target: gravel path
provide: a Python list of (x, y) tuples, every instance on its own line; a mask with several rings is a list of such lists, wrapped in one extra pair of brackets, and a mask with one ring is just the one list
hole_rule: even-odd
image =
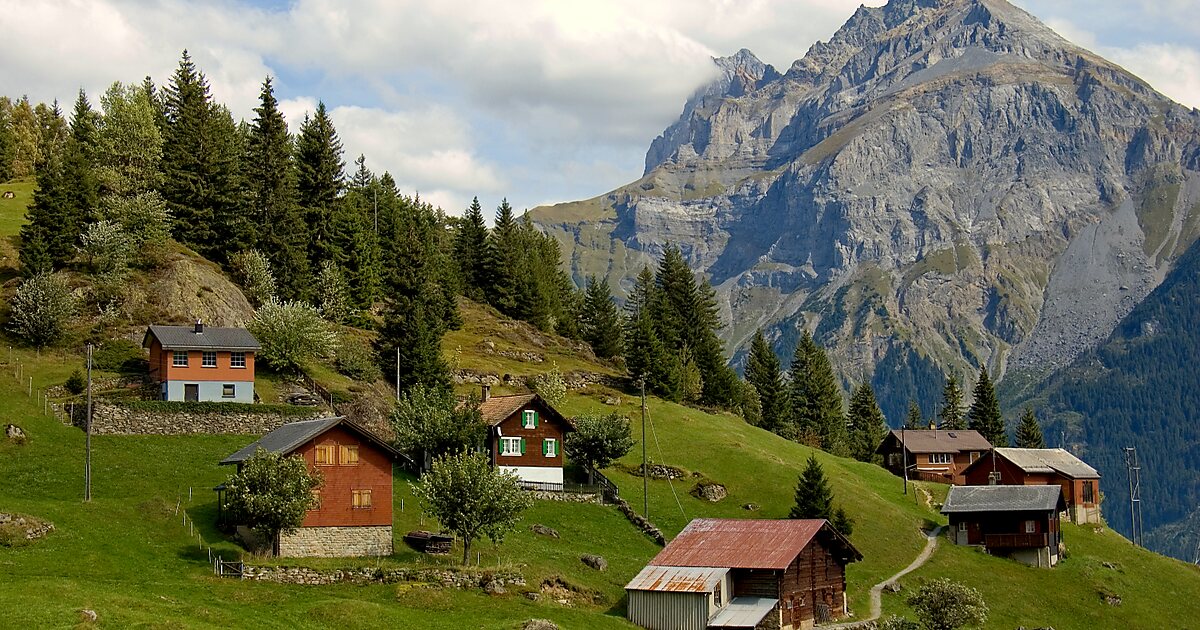
[(881, 615), (882, 599), (881, 601), (882, 592), (885, 587), (922, 566), (931, 557), (937, 546), (940, 533), (944, 527), (940, 526), (930, 532), (926, 533), (927, 540), (924, 548), (912, 563), (894, 575), (872, 587), (870, 594), (870, 617), (851, 622), (831, 625), (821, 625), (821, 629), (834, 630), (856, 628), (878, 619)]

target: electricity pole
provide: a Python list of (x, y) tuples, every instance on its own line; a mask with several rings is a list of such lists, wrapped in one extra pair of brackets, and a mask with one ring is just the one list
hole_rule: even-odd
[(91, 502), (91, 487), (92, 477), (91, 454), (92, 420), (92, 414), (93, 410), (92, 401), (92, 357), (93, 347), (90, 342), (87, 346), (87, 398), (86, 421), (86, 439), (85, 448), (86, 452), (85, 469), (85, 502)]
[(642, 462), (643, 484), (643, 496), (644, 502), (643, 515), (648, 521), (648, 486), (649, 472), (647, 462), (646, 431), (646, 411), (645, 382), (643, 377), (640, 381), (641, 403), (642, 429)]
[(400, 349), (397, 345), (396, 352), (396, 373), (395, 377), (396, 389), (396, 400), (399, 401), (401, 396), (400, 383)]
[(902, 426), (901, 431), (901, 440), (902, 462), (904, 486), (904, 494), (907, 495), (908, 485), (907, 448), (906, 450), (905, 435), (906, 426)]
[(1137, 461), (1136, 447), (1124, 447), (1124, 453), (1129, 485), (1130, 501), (1131, 533), (1131, 540), (1134, 544), (1139, 546), (1143, 545), (1142, 537), (1143, 533), (1140, 491), (1140, 467)]

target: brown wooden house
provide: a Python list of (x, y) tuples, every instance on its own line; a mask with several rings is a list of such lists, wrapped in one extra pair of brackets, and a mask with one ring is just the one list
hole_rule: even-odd
[[(281, 536), (274, 544), (277, 555), (292, 557), (328, 557), (388, 555), (392, 554), (393, 480), (393, 463), (404, 456), (371, 432), (340, 416), (288, 423), (264, 435), (258, 440), (224, 459), (220, 464), (240, 466), (260, 448), (285, 456), (292, 455), (303, 457), (310, 469), (319, 472), (323, 482), (316, 492), (318, 505), (307, 513), (301, 526), (295, 533)], [(224, 507), (224, 497), (219, 494), (218, 504)], [(238, 529), (245, 536), (248, 532), (243, 528)], [(224, 487), (218, 486), (220, 494)]]
[(884, 457), (884, 466), (898, 476), (904, 476), (906, 466), (909, 479), (964, 485), (965, 480), (960, 472), (981, 457), (993, 447), (981, 434), (973, 430), (891, 430), (875, 451)]
[(625, 587), (629, 595), (628, 616), (632, 622), (648, 629), (759, 628), (799, 629), (847, 615), (845, 565), (863, 559), (859, 552), (824, 520), (798, 520), (695, 519), (673, 540)]
[(1099, 484), (1100, 474), (1093, 468), (1064, 449), (1041, 449), (997, 448), (966, 468), (963, 472), (967, 485), (1057, 485), (1061, 488), (1069, 520), (1077, 524), (1101, 523)]
[(504, 396), (491, 396), (489, 387), (484, 386), (479, 410), (488, 429), (487, 447), (493, 467), (515, 473), (527, 488), (562, 490), (564, 462), (563, 447), (566, 434), (574, 429), (569, 421), (536, 394)]
[(1062, 536), (1060, 525), (1060, 513), (1064, 506), (1061, 493), (1056, 486), (993, 486), (963, 486), (951, 488), (942, 509), (949, 519), (948, 536), (955, 544), (983, 546), (991, 554), (1009, 557), (1032, 566), (1048, 568), (1053, 567), (1059, 561)]

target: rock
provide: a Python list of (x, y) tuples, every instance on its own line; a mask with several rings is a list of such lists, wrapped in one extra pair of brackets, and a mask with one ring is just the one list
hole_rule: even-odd
[(723, 485), (711, 482), (700, 482), (691, 491), (692, 495), (709, 502), (719, 502), (727, 497), (727, 490)]
[(524, 596), (531, 601), (536, 602), (541, 601), (541, 594), (537, 592), (525, 592)]
[(552, 621), (544, 619), (531, 619), (522, 624), (522, 630), (559, 630), (559, 627)]
[(1106, 561), (1102, 562), (1102, 566), (1109, 569), (1116, 570), (1118, 569), (1118, 566), (1114, 563)]
[(25, 444), (27, 440), (27, 436), (22, 428), (14, 424), (8, 424), (5, 429), (5, 435), (8, 440), (16, 444)]
[(623, 403), (621, 397), (617, 396), (609, 396), (611, 397), (606, 397), (602, 400), (603, 404), (611, 406), (619, 406)]
[(581, 555), (581, 561), (586, 565), (598, 571), (604, 571), (607, 569), (608, 565), (607, 561), (601, 556), (589, 554)]
[(743, 510), (752, 511), (757, 511), (761, 507), (754, 503), (747, 503), (742, 506)]
[(893, 581), (885, 584), (882, 589), (884, 592), (895, 593), (902, 591), (902, 586), (897, 582)]
[(535, 524), (529, 527), (534, 533), (556, 539), (560, 538), (559, 533), (554, 529), (541, 524)]
[(81, 619), (85, 622), (95, 622), (98, 620), (98, 616), (96, 612), (90, 609), (82, 609), (79, 611)]
[(490, 595), (499, 595), (504, 594), (507, 592), (502, 582), (494, 579), (486, 582), (483, 588), (484, 592)]

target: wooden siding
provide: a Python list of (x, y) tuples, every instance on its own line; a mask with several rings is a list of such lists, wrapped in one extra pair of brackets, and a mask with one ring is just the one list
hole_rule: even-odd
[(932, 463), (932, 454), (926, 453), (915, 453), (909, 452), (906, 459), (900, 452), (897, 442), (894, 450), (884, 455), (885, 467), (898, 476), (903, 476), (903, 464), (906, 460), (909, 470), (909, 478), (912, 479), (957, 485), (970, 485), (960, 473), (975, 460), (985, 456), (986, 451), (963, 451), (953, 454), (950, 463)]
[(774, 570), (734, 569), (732, 573), (733, 590), (733, 597), (757, 597), (780, 598), (780, 573)]
[[(1072, 479), (1058, 473), (1028, 473), (1003, 457), (995, 457), (990, 453), (985, 457), (994, 458), (994, 464), (990, 461), (975, 468), (966, 475), (966, 486), (990, 485), (990, 474), (994, 471), (1000, 474), (999, 485), (1060, 485), (1062, 492), (1068, 514), (1074, 514), (1077, 507), (1094, 508), (1099, 505), (1099, 479)], [(1084, 502), (1084, 482), (1093, 482), (1092, 502)]]
[[(491, 431), (490, 444), (491, 455), (495, 465), (504, 466), (541, 467), (562, 468), (564, 463), (563, 452), (564, 431), (562, 427), (549, 419), (549, 415), (535, 402), (531, 402), (515, 412), (499, 424), (500, 435), (497, 435), (495, 426)], [(524, 455), (501, 455), (500, 443), (501, 437), (525, 437), (526, 447)], [(522, 413), (525, 409), (538, 411), (538, 426), (533, 429), (525, 429), (522, 425)], [(553, 439), (557, 441), (556, 452), (553, 457), (543, 456), (542, 445), (545, 439)]]
[(231, 350), (217, 350), (217, 367), (202, 367), (202, 350), (188, 350), (188, 367), (174, 367), (173, 362), (173, 351), (163, 349), (157, 339), (151, 339), (149, 362), (150, 366), (149, 375), (151, 379), (158, 382), (167, 381), (191, 381), (242, 382), (254, 380), (254, 351), (245, 351), (246, 361), (246, 368), (235, 368), (231, 366)]
[[(319, 509), (307, 513), (302, 526), (375, 526), (392, 524), (392, 461), (388, 454), (357, 434), (338, 426), (302, 446), (296, 453), (302, 455), (310, 468), (322, 473), (323, 481), (319, 491), (321, 502)], [(318, 445), (334, 445), (332, 465), (315, 465), (315, 452)], [(371, 490), (371, 508), (353, 508), (353, 490)], [(358, 465), (342, 465), (340, 446), (352, 446), (358, 446)]]
[(818, 604), (828, 606), (832, 618), (840, 617), (844, 606), (846, 581), (844, 568), (823, 544), (814, 539), (786, 570), (781, 581), (779, 597), (784, 626), (790, 625), (797, 628), (810, 623), (815, 619)]

